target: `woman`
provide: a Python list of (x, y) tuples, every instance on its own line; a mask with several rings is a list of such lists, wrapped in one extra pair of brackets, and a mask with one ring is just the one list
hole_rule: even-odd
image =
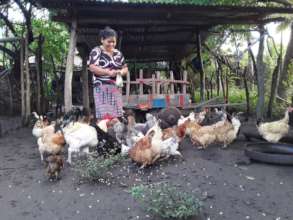
[(101, 30), (100, 34), (101, 40), (101, 45), (94, 48), (91, 52), (89, 56), (89, 70), (93, 73), (94, 95), (95, 102), (96, 116), (97, 120), (108, 119), (116, 118), (122, 116), (123, 112), (122, 95), (118, 89), (115, 84), (117, 75), (121, 74), (122, 77), (128, 73), (128, 69), (123, 56), (121, 52), (115, 48), (117, 41), (117, 34), (112, 28), (106, 27), (105, 29)]

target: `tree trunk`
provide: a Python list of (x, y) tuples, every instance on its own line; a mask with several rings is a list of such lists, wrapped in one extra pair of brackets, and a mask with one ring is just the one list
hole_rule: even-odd
[(30, 78), (29, 60), (29, 35), (27, 32), (25, 40), (25, 64), (26, 86), (26, 105), (25, 124), (27, 125), (29, 122), (29, 117), (31, 113), (31, 96), (30, 83), (31, 85)]
[(249, 97), (250, 95), (247, 81), (247, 77), (248, 67), (245, 67), (243, 75), (244, 85), (245, 90), (246, 102), (246, 115), (247, 119), (250, 114), (250, 97)]
[(70, 111), (72, 107), (72, 80), (74, 64), (75, 46), (76, 48), (77, 35), (76, 31), (77, 27), (77, 21), (75, 20), (73, 20), (71, 26), (71, 33), (69, 47), (67, 59), (65, 75), (64, 95), (65, 111), (66, 112)]
[(42, 108), (41, 102), (42, 92), (41, 93), (43, 85), (42, 84), (42, 35), (39, 35), (38, 40), (38, 45), (36, 57), (36, 65), (37, 83), (37, 111), (40, 115), (41, 114), (43, 113)]
[(83, 57), (83, 62), (82, 66), (83, 64), (82, 73), (82, 85), (83, 101), (83, 107), (87, 109), (88, 110), (90, 109), (89, 98), (89, 84), (88, 75), (89, 75), (87, 67), (87, 61), (86, 57)]
[(228, 69), (225, 76), (226, 89), (225, 102), (228, 103), (229, 97), (229, 84), (228, 73)]
[(216, 64), (216, 77), (217, 91), (217, 96), (221, 95), (220, 94), (220, 70), (219, 65), (216, 61), (217, 66)]
[(264, 114), (265, 94), (265, 81), (264, 83), (265, 75), (265, 66), (263, 58), (264, 52), (264, 33), (265, 35), (264, 27), (262, 26), (260, 26), (260, 36), (259, 49), (257, 57), (257, 81), (258, 99), (256, 109), (257, 119), (262, 119)]
[(201, 37), (199, 31), (197, 34), (197, 54), (200, 64), (200, 100), (201, 102), (205, 101), (205, 74), (203, 69), (203, 65), (201, 53)]
[(23, 125), (25, 121), (26, 110), (25, 103), (25, 91), (24, 70), (24, 41), (22, 38), (20, 41), (20, 73), (21, 91), (21, 114)]
[(291, 22), (291, 31), (290, 38), (285, 55), (283, 64), (281, 70), (279, 85), (278, 90), (278, 95), (283, 98), (286, 98), (287, 96), (288, 82), (289, 74), (288, 69), (290, 64), (293, 57), (293, 22)]
[(272, 114), (272, 111), (275, 100), (275, 98), (277, 94), (277, 90), (279, 82), (280, 69), (281, 63), (282, 55), (280, 54), (277, 61), (277, 64), (274, 70), (272, 75), (271, 90), (269, 102), (268, 107), (267, 117), (271, 118)]
[(258, 80), (257, 65), (256, 61), (251, 48), (250, 47), (251, 44), (249, 38), (248, 40), (248, 49), (249, 55), (251, 59), (253, 67), (254, 74), (255, 80), (256, 83)]

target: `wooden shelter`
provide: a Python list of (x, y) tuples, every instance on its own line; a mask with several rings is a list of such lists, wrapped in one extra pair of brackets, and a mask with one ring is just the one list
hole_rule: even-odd
[[(71, 110), (71, 91), (72, 71), (74, 48), (77, 46), (85, 62), (91, 49), (99, 44), (98, 34), (100, 30), (107, 26), (114, 28), (119, 33), (119, 41), (118, 46), (123, 52), (128, 61), (148, 62), (155, 61), (178, 61), (193, 52), (200, 54), (201, 47), (201, 43), (206, 37), (211, 28), (218, 25), (229, 24), (265, 24), (274, 21), (279, 21), (283, 20), (281, 14), (293, 13), (293, 8), (273, 7), (257, 7), (237, 6), (180, 4), (136, 3), (99, 1), (95, 0), (35, 0), (36, 4), (54, 11), (53, 20), (63, 22), (71, 28), (71, 36), (67, 61), (65, 84), (65, 110)], [(155, 86), (152, 90), (152, 95), (160, 90), (160, 79), (153, 79), (153, 81), (147, 82)], [(201, 97), (204, 101), (204, 73), (202, 69), (200, 72), (201, 84)], [(182, 95), (186, 94), (186, 78), (183, 83)], [(143, 77), (140, 76), (139, 80), (140, 89), (145, 82), (142, 81)], [(127, 80), (129, 85), (126, 89), (127, 96), (129, 93), (130, 80), (128, 76)], [(87, 71), (85, 67), (83, 76), (87, 81)], [(86, 87), (83, 92), (87, 94)], [(272, 17), (273, 13), (277, 16)]]

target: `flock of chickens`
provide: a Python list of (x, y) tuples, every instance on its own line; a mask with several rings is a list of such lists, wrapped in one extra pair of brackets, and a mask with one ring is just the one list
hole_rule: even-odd
[[(103, 156), (120, 153), (124, 155), (128, 155), (131, 159), (141, 165), (141, 168), (172, 156), (178, 156), (183, 157), (180, 151), (180, 143), (185, 137), (189, 137), (192, 143), (199, 148), (203, 149), (207, 148), (210, 144), (219, 143), (225, 148), (236, 139), (240, 129), (241, 123), (238, 117), (216, 109), (212, 112), (206, 110), (198, 113), (192, 112), (186, 117), (177, 115), (174, 122), (167, 127), (162, 126), (163, 119), (157, 116), (147, 113), (145, 123), (137, 123), (133, 114), (129, 114), (119, 119), (109, 119), (101, 120), (98, 124), (91, 122), (90, 114), (84, 114), (78, 109), (74, 109), (55, 121), (51, 122), (46, 117), (33, 113), (37, 120), (34, 125), (32, 132), (37, 139), (41, 160), (46, 162), (47, 175), (51, 178), (58, 178), (64, 163), (62, 154), (68, 145), (68, 154), (67, 163), (72, 164), (72, 154), (79, 153), (91, 154), (92, 150)], [(293, 108), (288, 108), (283, 119), (278, 121), (263, 123), (258, 121), (257, 126), (260, 135), (269, 142), (277, 142), (289, 132), (289, 113), (292, 112)], [(166, 113), (169, 117), (171, 113), (166, 110)], [(44, 158), (45, 155), (50, 155)]]

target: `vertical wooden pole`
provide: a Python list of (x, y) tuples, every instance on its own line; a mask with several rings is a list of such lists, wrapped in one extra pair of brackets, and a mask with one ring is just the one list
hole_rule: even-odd
[(22, 121), (24, 124), (25, 118), (25, 97), (24, 76), (24, 40), (25, 39), (21, 38), (20, 43), (20, 68), (21, 92), (21, 113)]
[(197, 35), (197, 52), (198, 58), (200, 62), (200, 96), (201, 102), (205, 101), (205, 74), (203, 68), (202, 58), (201, 53), (201, 39), (200, 32), (198, 32)]
[(155, 74), (152, 74), (152, 92), (153, 98), (155, 96), (156, 92), (156, 78)]
[(143, 77), (143, 69), (140, 69), (139, 72), (139, 78), (140, 82), (139, 87), (139, 95), (142, 96), (143, 94), (143, 81), (142, 83)]
[(26, 106), (25, 123), (28, 124), (29, 117), (31, 113), (31, 97), (30, 84), (31, 86), (30, 77), (29, 60), (29, 44), (28, 39), (29, 35), (27, 32), (25, 40), (25, 66), (26, 80), (25, 78), (26, 84)]
[(160, 81), (159, 83), (160, 77), (160, 71), (156, 71), (156, 80), (158, 80), (156, 84), (156, 94), (159, 95), (160, 93)]
[(42, 94), (41, 89), (43, 85), (42, 84), (42, 39), (43, 39), (42, 35), (39, 35), (38, 40), (38, 45), (36, 57), (36, 66), (37, 84), (37, 111), (39, 114), (42, 113), (41, 104), (41, 100)]
[(76, 19), (74, 19), (71, 24), (71, 33), (70, 37), (69, 48), (67, 58), (65, 74), (64, 96), (65, 112), (67, 112), (71, 110), (72, 106), (72, 79), (74, 67), (74, 60), (75, 50), (77, 38), (77, 31), (76, 33), (77, 27), (77, 23)]
[[(174, 94), (175, 92), (174, 88), (174, 84), (172, 81), (171, 86), (171, 94)], [(174, 81), (172, 80), (174, 80), (174, 75), (173, 71), (170, 71), (170, 80)]]
[[(184, 70), (183, 75), (183, 81), (187, 81), (187, 72), (188, 71)], [(184, 83), (182, 87), (182, 93), (185, 94), (186, 94), (186, 89), (187, 87), (185, 83)]]
[(82, 59), (82, 86), (83, 102), (83, 107), (88, 110), (90, 109), (89, 98), (89, 85), (88, 74), (89, 76), (87, 65), (87, 60), (86, 56), (83, 56)]
[(260, 27), (259, 25), (260, 33), (259, 50), (258, 52), (256, 64), (257, 64), (257, 75), (258, 95), (258, 99), (257, 103), (256, 110), (257, 119), (262, 119), (264, 114), (265, 100), (265, 66), (263, 58), (264, 58), (264, 54), (265, 30), (263, 25), (261, 25)]
[(126, 96), (127, 104), (129, 102), (130, 92), (130, 74), (128, 71), (127, 76), (126, 91)]

